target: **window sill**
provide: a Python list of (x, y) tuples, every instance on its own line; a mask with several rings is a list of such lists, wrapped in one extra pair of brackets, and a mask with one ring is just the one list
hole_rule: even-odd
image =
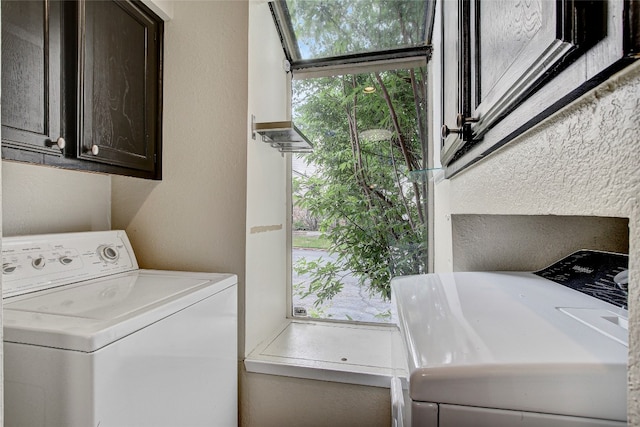
[(278, 329), (275, 334), (258, 346), (245, 360), (245, 367), (248, 372), (379, 387), (389, 388), (392, 376), (406, 377), (406, 364), (401, 348), (401, 336), (396, 326), (377, 326), (305, 321), (289, 320)]

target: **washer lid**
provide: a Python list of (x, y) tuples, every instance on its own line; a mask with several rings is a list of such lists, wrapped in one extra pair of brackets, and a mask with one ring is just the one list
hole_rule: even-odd
[[(453, 273), (402, 277), (392, 280), (393, 297), (396, 301), (400, 326), (406, 344), (410, 377), (410, 396), (415, 401), (458, 404), (480, 407), (508, 409), (626, 421), (626, 382), (627, 346), (612, 335), (616, 328), (625, 333), (626, 310), (529, 273)], [(615, 329), (610, 330), (589, 318), (599, 319)]]
[(167, 272), (148, 270), (140, 270), (133, 272), (121, 274), (60, 287), (4, 300), (4, 341), (59, 348), (87, 352), (92, 352), (235, 284), (237, 280), (235, 275), (195, 273)]

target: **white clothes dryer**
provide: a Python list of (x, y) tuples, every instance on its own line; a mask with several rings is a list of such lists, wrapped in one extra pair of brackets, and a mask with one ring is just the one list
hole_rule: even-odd
[(589, 251), (581, 251), (538, 273), (490, 272), (465, 272), (399, 277), (392, 280), (392, 293), (398, 312), (398, 320), (404, 342), (408, 374), (408, 385), (403, 396), (399, 380), (394, 381), (394, 413), (396, 425), (431, 427), (487, 427), (514, 426), (541, 427), (626, 426), (628, 333), (626, 283), (613, 280), (617, 276), (623, 277), (628, 261), (627, 256)]
[(3, 238), (4, 369), (5, 427), (65, 426), (69, 427), (174, 426), (237, 426), (237, 279), (235, 275), (144, 270), (139, 268), (125, 231), (109, 231), (14, 237)]

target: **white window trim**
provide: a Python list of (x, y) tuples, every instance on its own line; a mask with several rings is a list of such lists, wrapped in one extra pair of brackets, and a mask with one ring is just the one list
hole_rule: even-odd
[(287, 152), (286, 157), (287, 157), (286, 184), (286, 204), (287, 202), (286, 213), (287, 217), (286, 222), (286, 265), (287, 269), (286, 286), (286, 296), (287, 300), (285, 318), (289, 320), (293, 318), (293, 284), (292, 273), (293, 269), (292, 252), (292, 233), (293, 221), (292, 217), (293, 213), (292, 182), (292, 160), (293, 154)]

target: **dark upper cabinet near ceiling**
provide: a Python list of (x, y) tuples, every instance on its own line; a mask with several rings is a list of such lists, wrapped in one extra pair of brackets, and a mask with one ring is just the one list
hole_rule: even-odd
[[(13, 1), (2, 1), (2, 31), (4, 40), (15, 22), (22, 22), (31, 31), (39, 25), (50, 30), (42, 43), (24, 31), (18, 32), (40, 50), (24, 43), (12, 49), (2, 45), (3, 119), (3, 158), (44, 164), (67, 168), (156, 179), (161, 179), (161, 108), (162, 80), (161, 75), (163, 23), (141, 3), (129, 1), (93, 1), (64, 1), (14, 2), (31, 4), (30, 15), (5, 16), (5, 9), (15, 6)], [(55, 146), (60, 135), (67, 141), (63, 150)], [(39, 127), (31, 124), (41, 114), (43, 125)], [(35, 65), (47, 59), (56, 64)], [(13, 56), (27, 58), (17, 62), (12, 61)], [(5, 75), (5, 67), (16, 68)], [(5, 121), (5, 117), (11, 117), (13, 121)], [(16, 89), (6, 91), (6, 86)]]
[(1, 5), (2, 31), (2, 107), (1, 111), (3, 156), (8, 153), (10, 157), (45, 163), (47, 157), (61, 157), (61, 151), (56, 144), (59, 138), (63, 137), (61, 109), (62, 78), (61, 69), (61, 8), (58, 2), (26, 1), (3, 1)]
[(596, 85), (637, 57), (638, 4), (619, 0), (602, 1), (540, 0), (517, 2), (510, 0), (460, 0), (443, 2), (442, 30), (443, 54), (443, 92), (442, 163), (450, 166), (446, 170), (450, 176), (492, 152)]
[(81, 4), (82, 36), (80, 42), (80, 123), (78, 147), (78, 158), (150, 172), (155, 170), (158, 151), (154, 143), (159, 138), (159, 104), (158, 100), (160, 30), (157, 21), (134, 3), (120, 1), (89, 1)]

